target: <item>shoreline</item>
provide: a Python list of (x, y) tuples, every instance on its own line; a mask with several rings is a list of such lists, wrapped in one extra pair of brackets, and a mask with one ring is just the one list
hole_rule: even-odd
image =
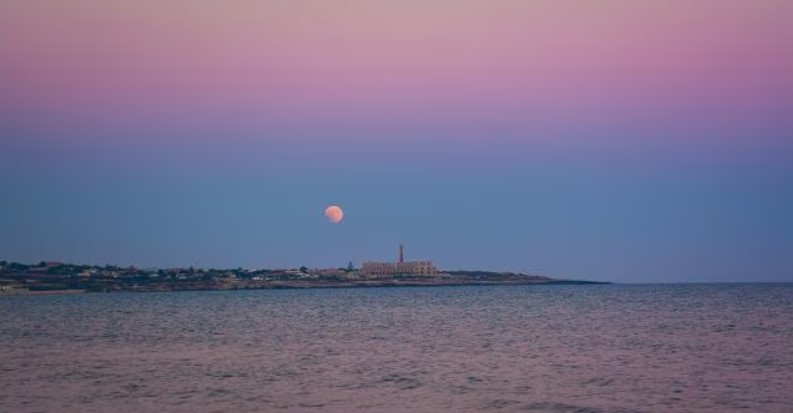
[(65, 290), (21, 290), (17, 291), (7, 292), (0, 293), (0, 297), (30, 296), (48, 296), (71, 295), (75, 295), (89, 293), (89, 291), (82, 289), (67, 289)]
[(172, 288), (127, 288), (102, 291), (80, 290), (75, 289), (61, 290), (20, 291), (0, 294), (0, 297), (29, 296), (54, 296), (88, 294), (119, 293), (159, 293), (209, 291), (244, 291), (267, 290), (297, 290), (320, 289), (354, 289), (359, 288), (444, 287), (479, 286), (517, 286), (534, 285), (538, 286), (549, 285), (609, 285), (614, 283), (609, 282), (574, 280), (556, 280), (540, 282), (534, 281), (499, 281), (477, 280), (462, 281), (458, 280), (407, 280), (367, 280), (363, 281), (343, 281), (339, 282), (331, 281), (279, 281), (261, 285), (228, 286), (215, 288), (211, 287), (204, 287), (190, 288), (190, 286), (168, 286)]
[(586, 285), (611, 284), (609, 282), (551, 278), (547, 276), (520, 273), (477, 270), (451, 270), (435, 273), (426, 273), (420, 268), (410, 273), (390, 273), (386, 271), (368, 271), (352, 268), (311, 269), (304, 267), (289, 269), (234, 269), (170, 268), (166, 269), (106, 266), (101, 267), (50, 262), (41, 262), (35, 266), (2, 261), (0, 265), (0, 296), (20, 296), (66, 295), (103, 292), (149, 292), (281, 289), (410, 287), (527, 285)]

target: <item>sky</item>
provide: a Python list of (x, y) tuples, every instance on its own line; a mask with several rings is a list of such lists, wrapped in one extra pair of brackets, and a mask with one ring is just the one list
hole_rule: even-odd
[[(0, 3), (0, 259), (168, 267), (338, 267), (370, 260), (393, 260), (402, 241), (408, 259), (432, 259), (439, 268), (528, 272), (552, 277), (631, 282), (793, 281), (793, 24), (793, 2), (786, 0), (337, 0), (116, 0), (5, 0)], [(344, 207), (345, 221), (334, 226), (322, 214), (330, 203)]]

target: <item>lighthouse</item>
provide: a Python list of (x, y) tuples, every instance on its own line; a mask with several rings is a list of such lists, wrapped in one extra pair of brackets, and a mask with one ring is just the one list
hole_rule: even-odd
[(376, 262), (370, 261), (362, 263), (361, 272), (365, 278), (379, 278), (399, 276), (433, 276), (438, 274), (438, 270), (434, 266), (431, 261), (405, 261), (404, 252), (404, 245), (399, 243), (397, 262)]

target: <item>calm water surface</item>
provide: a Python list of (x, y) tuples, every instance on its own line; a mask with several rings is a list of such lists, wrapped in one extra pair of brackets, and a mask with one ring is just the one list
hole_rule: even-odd
[(793, 412), (793, 284), (712, 285), (475, 287), (120, 294), (95, 294), (53, 297), (4, 297), (0, 301), (0, 412), (441, 412), (445, 411), (598, 413), (613, 412)]

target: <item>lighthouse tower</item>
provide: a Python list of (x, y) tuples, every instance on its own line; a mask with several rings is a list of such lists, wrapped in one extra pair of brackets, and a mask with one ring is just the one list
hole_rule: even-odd
[(404, 252), (404, 246), (400, 242), (398, 252), (397, 262), (363, 262), (361, 269), (361, 273), (367, 278), (380, 278), (406, 275), (413, 276), (433, 276), (438, 274), (438, 270), (434, 266), (431, 261), (405, 261)]

